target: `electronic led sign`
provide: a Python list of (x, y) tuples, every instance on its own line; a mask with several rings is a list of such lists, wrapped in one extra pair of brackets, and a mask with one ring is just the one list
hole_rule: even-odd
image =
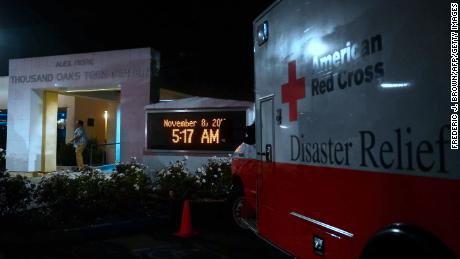
[(147, 150), (187, 150), (191, 151), (195, 150), (200, 151), (233, 151), (243, 140), (246, 121), (246, 110), (239, 111), (171, 111), (151, 112), (147, 111)]

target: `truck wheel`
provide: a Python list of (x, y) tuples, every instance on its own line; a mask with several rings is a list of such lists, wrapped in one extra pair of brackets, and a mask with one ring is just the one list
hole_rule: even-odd
[(245, 197), (243, 196), (239, 196), (234, 199), (233, 198), (232, 207), (232, 213), (233, 219), (236, 225), (241, 228), (243, 229), (247, 229), (248, 228), (246, 224), (243, 222), (242, 213), (243, 205), (244, 207)]
[(396, 223), (389, 226), (375, 235), (368, 243), (361, 256), (360, 259), (386, 259), (390, 258), (395, 259), (405, 259), (409, 258), (426, 259), (451, 259), (455, 258), (449, 249), (438, 239), (432, 234), (417, 227), (407, 225), (399, 223)]

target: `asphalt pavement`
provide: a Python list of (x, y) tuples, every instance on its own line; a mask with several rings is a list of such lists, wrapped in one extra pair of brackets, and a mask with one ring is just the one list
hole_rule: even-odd
[(197, 258), (201, 259), (248, 258), (288, 258), (288, 257), (259, 238), (253, 233), (248, 230), (242, 230), (237, 227), (233, 223), (227, 207), (221, 204), (192, 203), (192, 221), (196, 235), (190, 238), (179, 238), (173, 234), (179, 229), (179, 223), (176, 218), (162, 224), (150, 226), (138, 231), (124, 233), (97, 240), (92, 239), (87, 242), (71, 243), (60, 242), (55, 245), (51, 243), (45, 245), (35, 246), (29, 242), (18, 248), (0, 252), (0, 259), (21, 258), (27, 259), (44, 258), (50, 259), (65, 258), (80, 258), (84, 259), (95, 258), (108, 258), (112, 259), (125, 258), (166, 259), (188, 259)]

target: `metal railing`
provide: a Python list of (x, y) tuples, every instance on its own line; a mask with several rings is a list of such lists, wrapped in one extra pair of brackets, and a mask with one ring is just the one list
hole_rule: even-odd
[(103, 144), (93, 144), (89, 145), (89, 166), (92, 166), (96, 164), (99, 165), (106, 165), (108, 161), (111, 164), (115, 163), (116, 157), (116, 145), (120, 145), (120, 143), (105, 143)]

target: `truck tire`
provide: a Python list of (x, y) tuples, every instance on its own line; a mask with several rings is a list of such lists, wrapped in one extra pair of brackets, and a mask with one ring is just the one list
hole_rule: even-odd
[(241, 212), (243, 205), (244, 207), (245, 197), (243, 196), (239, 196), (234, 199), (232, 203), (232, 214), (233, 220), (236, 225), (237, 226), (242, 229), (247, 229), (248, 227), (243, 221), (241, 216)]
[(231, 210), (233, 222), (235, 223), (236, 227), (243, 229), (248, 229), (247, 225), (243, 223), (241, 215), (241, 210), (244, 205), (245, 199), (244, 195), (243, 186), (240, 178), (238, 177), (234, 177), (232, 187), (229, 203)]
[(424, 259), (452, 259), (456, 258), (453, 254), (440, 240), (430, 233), (419, 228), (412, 226), (397, 223), (391, 225), (379, 232), (370, 240), (361, 254), (360, 259), (385, 259), (389, 258), (396, 259), (407, 259), (411, 258)]

